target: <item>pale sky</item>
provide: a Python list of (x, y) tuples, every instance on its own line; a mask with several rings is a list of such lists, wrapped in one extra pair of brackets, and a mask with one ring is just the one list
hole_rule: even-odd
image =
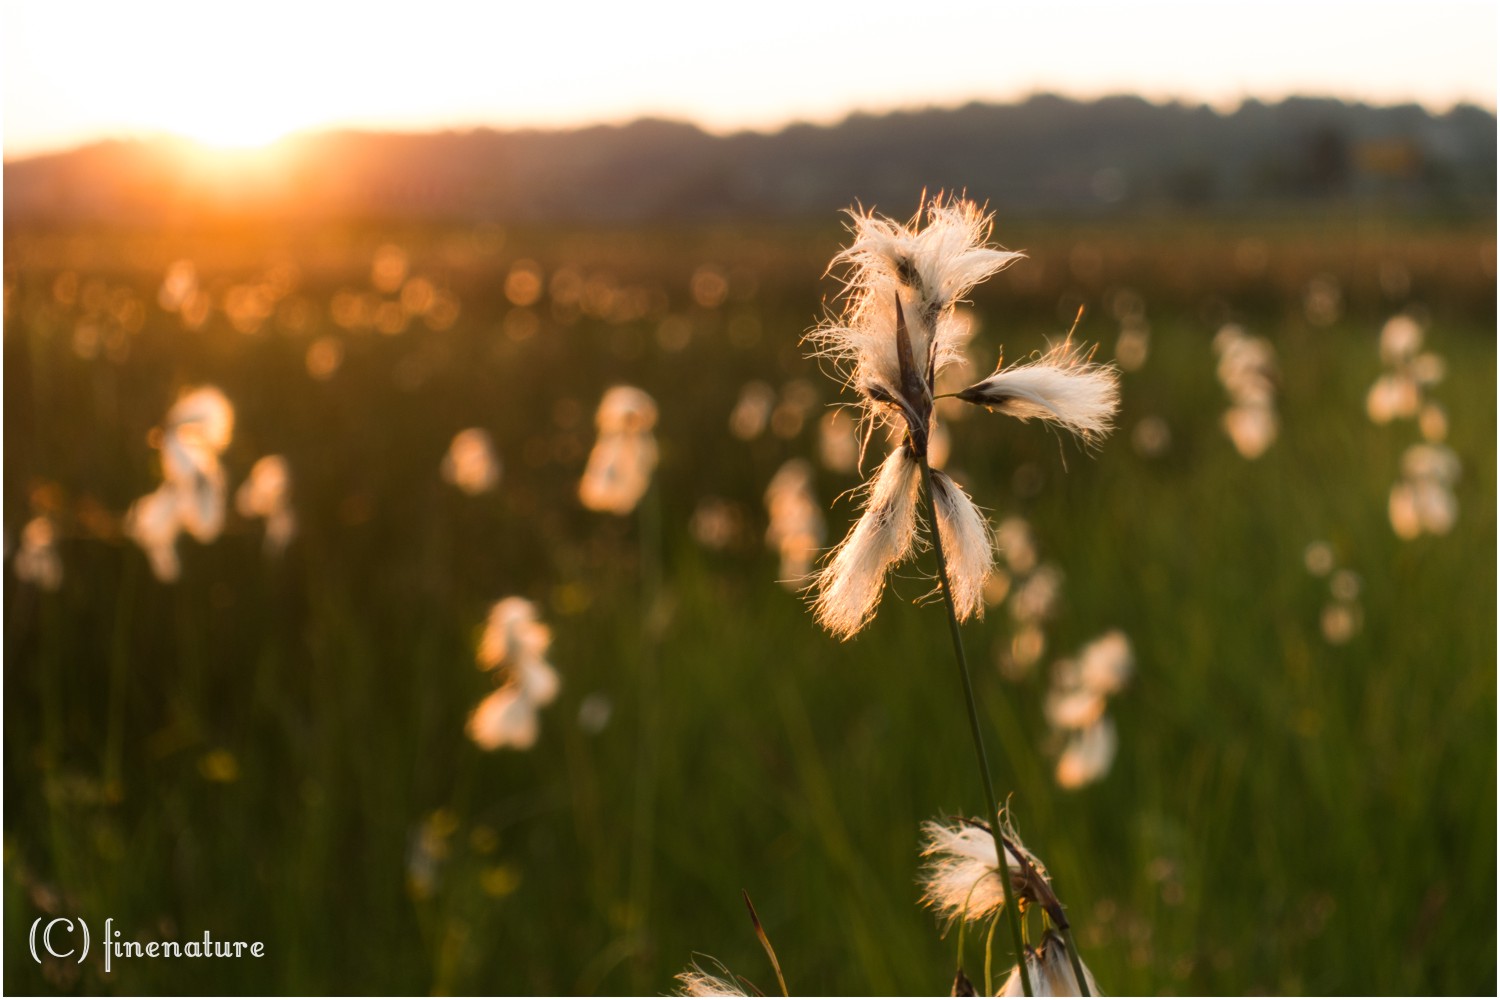
[(470, 127), (568, 126), (654, 115), (694, 121), (715, 131), (774, 128), (791, 121), (835, 122), (850, 111), (956, 105), (969, 100), (1009, 101), (1043, 90), (1084, 98), (1124, 92), (1234, 108), (1244, 96), (1273, 100), (1298, 93), (1386, 103), (1415, 101), (1441, 111), (1462, 100), (1495, 109), (1497, 26), (1495, 2), (1336, 2), (1332, 0), (1142, 3), (1016, 2), (749, 2), (434, 0), (339, 2), (324, 0), (3, 0), (3, 148), (8, 159), (96, 140), (168, 132), (230, 145), (261, 144), (293, 131), (338, 127), (410, 131)]

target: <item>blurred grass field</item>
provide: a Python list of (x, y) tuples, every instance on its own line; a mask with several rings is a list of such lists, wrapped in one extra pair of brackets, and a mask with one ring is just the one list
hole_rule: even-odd
[[(795, 993), (946, 993), (956, 944), (918, 903), (918, 824), (976, 808), (976, 777), (941, 610), (917, 604), (931, 583), (904, 569), (869, 631), (843, 646), (820, 633), (763, 544), (765, 483), (787, 457), (816, 457), (816, 420), (839, 390), (798, 345), (838, 286), (821, 274), (844, 236), (827, 225), (535, 231), (464, 227), (5, 233), (4, 522), (8, 551), (33, 513), (57, 521), (65, 580), (54, 594), (7, 577), (5, 599), (6, 992), (661, 994), (696, 955), (712, 955), (769, 992), (776, 986), (739, 897), (751, 893)], [(967, 628), (1000, 791), (1070, 910), (1084, 957), (1107, 993), (1491, 994), (1496, 987), (1495, 246), (1493, 226), (1335, 218), (1294, 222), (1000, 225), (999, 238), (1031, 256), (975, 293), (977, 357), (1018, 359), (1064, 333), (1081, 303), (1080, 337), (1112, 355), (1121, 292), (1138, 295), (1151, 329), (1149, 360), (1124, 376), (1121, 427), (1094, 456), (1040, 427), (980, 414), (954, 423), (950, 470), (994, 517), (1022, 514), (1065, 581), (1045, 660), (1026, 680), (1006, 680), (995, 667), (1013, 628), (1001, 607)], [(182, 386), (219, 385), (237, 407), (230, 488), (267, 452), (287, 456), (301, 531), (280, 561), (262, 556), (259, 526), (235, 518), (213, 546), (182, 542), (182, 581), (164, 586), (108, 523), (160, 479), (148, 437)], [(1387, 498), (1415, 426), (1371, 424), (1363, 408), (1385, 319), (1416, 305), (1448, 373), (1436, 388), (1463, 471), (1453, 532), (1402, 542), (1387, 521)], [(464, 737), (465, 716), (490, 686), (472, 658), (488, 604), (513, 593), (539, 602), (564, 686), (533, 751), (482, 753)], [(1135, 681), (1111, 703), (1121, 747), (1109, 776), (1077, 792), (1055, 786), (1042, 713), (1047, 664), (1112, 627), (1128, 633), (1138, 658)], [(642, 386), (659, 402), (662, 466), (641, 513), (628, 519), (585, 512), (575, 498), (599, 395), (619, 381)], [(117, 922), (131, 938), (264, 940), (263, 961), (122, 961), (107, 980), (98, 964), (32, 963), (23, 931), (48, 912)], [(1223, 432), (1212, 337), (1231, 319), (1275, 345), (1281, 436), (1261, 459), (1241, 459)], [(453, 307), (384, 334), (370, 268), (386, 245)], [(1336, 646), (1319, 629), (1329, 585), (1303, 568), (1303, 550), (1318, 540), (1362, 580), (1363, 629)], [(437, 467), (455, 431), (472, 425), (491, 431), (505, 467), (497, 492), (469, 498), (441, 481)], [(729, 414), (748, 379), (816, 395), (812, 410), (749, 442), (728, 433)], [(197, 331), (157, 304), (163, 277), (177, 259), (190, 259), (214, 308)], [(641, 760), (654, 761), (647, 890), (631, 887)], [(738, 517), (726, 548), (706, 549), (689, 529), (695, 509), (710, 497)], [(848, 526), (855, 477), (819, 470), (832, 543)], [(1171, 443), (1152, 456), (1131, 443), (1143, 419), (1164, 421)], [(611, 706), (604, 728), (579, 725), (584, 703)], [(660, 595), (640, 581), (659, 561)]]

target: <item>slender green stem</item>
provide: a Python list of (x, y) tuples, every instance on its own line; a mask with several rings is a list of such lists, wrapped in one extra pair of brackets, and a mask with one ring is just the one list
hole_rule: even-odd
[(938, 566), (940, 588), (948, 615), (951, 636), (963, 688), (971, 731), (982, 780), (988, 825), (993, 837), (998, 859), (998, 873), (1000, 877), (1024, 995), (1034, 996), (1026, 961), (1019, 911), (1011, 882), (1006, 848), (1000, 832), (998, 807), (984, 744), (972, 679), (965, 654), (956, 610), (949, 586), (947, 565), (937, 518), (936, 503), (931, 470), (924, 454), (919, 459), (923, 477), (934, 549)]
[(1071, 966), (1073, 970), (1078, 987), (1080, 996), (1085, 997), (1090, 996), (1081, 960), (1069, 928), (1059, 928), (1058, 930), (1064, 941)]
[[(659, 707), (657, 648), (660, 640), (660, 614), (662, 565), (659, 489), (652, 483), (639, 507), (640, 579), (640, 642), (637, 684), (640, 731), (637, 743), (636, 776), (629, 869), (627, 924), (637, 955), (643, 954), (649, 926), (654, 850), (654, 833), (658, 769)], [(643, 991), (645, 964), (637, 962), (634, 969), (638, 992)]]
[(129, 632), (131, 606), (139, 579), (135, 569), (135, 562), (131, 562), (125, 580), (117, 595), (116, 615), (110, 655), (106, 732), (104, 751), (103, 781), (110, 796), (122, 794), (126, 683), (126, 675), (129, 664)]
[(985, 996), (995, 996), (992, 971), (993, 942), (1000, 915), (996, 914), (991, 920), (986, 939), (984, 968), (985, 986)]

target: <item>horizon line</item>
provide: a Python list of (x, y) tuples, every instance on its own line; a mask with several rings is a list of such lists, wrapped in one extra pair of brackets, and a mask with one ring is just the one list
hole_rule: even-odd
[[(795, 128), (837, 128), (857, 118), (878, 118), (932, 112), (951, 112), (974, 106), (1015, 108), (1040, 98), (1054, 98), (1078, 104), (1096, 104), (1111, 100), (1136, 99), (1155, 106), (1207, 107), (1220, 115), (1235, 114), (1249, 104), (1274, 106), (1297, 100), (1324, 101), (1375, 108), (1419, 107), (1434, 117), (1449, 114), (1461, 108), (1474, 108), (1496, 116), (1497, 107), (1466, 98), (1455, 99), (1442, 106), (1418, 99), (1385, 101), (1326, 93), (1289, 93), (1274, 97), (1246, 94), (1222, 101), (1176, 95), (1153, 95), (1130, 91), (1113, 91), (1081, 96), (1050, 89), (1039, 89), (1007, 99), (977, 97), (947, 102), (937, 101), (879, 107), (855, 107), (827, 117), (799, 116), (764, 123), (716, 124), (685, 114), (645, 109), (627, 116), (561, 121), (554, 124), (456, 120), (421, 126), (394, 122), (385, 124), (351, 121), (295, 129), (260, 144), (238, 148), (247, 153), (299, 140), (335, 134), (414, 136), (483, 132), (559, 134), (601, 128), (622, 128), (648, 121), (690, 126), (717, 139), (752, 134), (774, 136)], [(110, 144), (180, 142), (212, 149), (221, 147), (169, 129), (128, 129), (16, 150), (0, 148), (0, 162), (6, 165), (74, 153), (92, 147)], [(236, 152), (236, 147), (224, 146), (226, 152)]]

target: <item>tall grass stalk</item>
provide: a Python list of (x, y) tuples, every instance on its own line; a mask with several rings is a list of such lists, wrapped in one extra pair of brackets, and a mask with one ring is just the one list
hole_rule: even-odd
[[(653, 481), (639, 505), (640, 580), (641, 590), (640, 648), (637, 681), (640, 734), (637, 743), (636, 777), (629, 872), (627, 929), (637, 956), (644, 950), (652, 880), (657, 777), (659, 760), (658, 743), (660, 730), (657, 650), (662, 630), (662, 587), (661, 514), (659, 489)], [(635, 962), (638, 993), (644, 989), (647, 972), (645, 963)]]
[(938, 579), (943, 597), (980, 774), (988, 824), (993, 837), (998, 859), (998, 870), (1002, 885), (1014, 949), (1025, 996), (1034, 995), (1025, 957), (1025, 950), (1018, 907), (1010, 877), (1006, 846), (1000, 831), (998, 806), (983, 740), (972, 679), (964, 649), (956, 610), (949, 586), (947, 564), (940, 532), (937, 528), (937, 512), (930, 465), (924, 449), (919, 449), (918, 454), (930, 522), (934, 526), (931, 534), (938, 567)]

